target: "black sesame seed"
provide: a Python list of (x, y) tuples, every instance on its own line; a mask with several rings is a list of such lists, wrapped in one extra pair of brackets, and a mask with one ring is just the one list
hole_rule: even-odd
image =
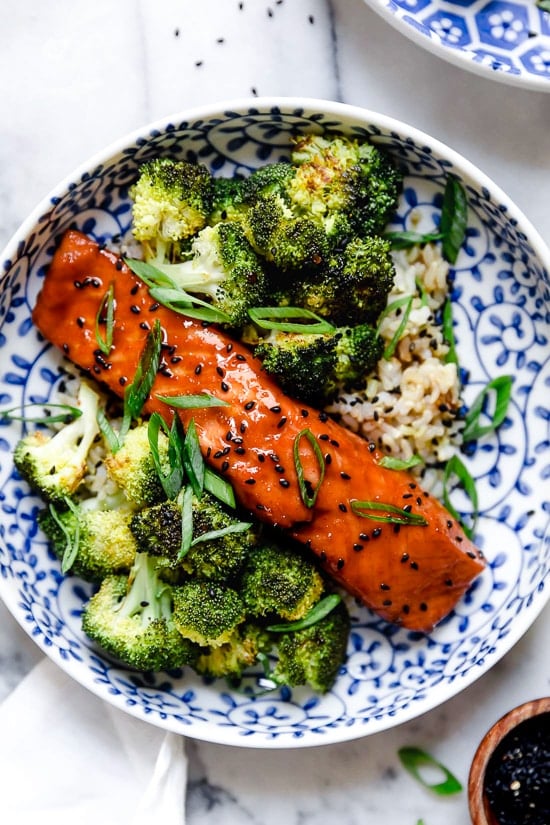
[(362, 541), (369, 541), (369, 537), (368, 535), (364, 533), (360, 533), (359, 535), (359, 539)]
[(150, 324), (146, 321), (142, 321), (139, 325), (142, 330), (148, 331), (151, 329)]
[(318, 416), (320, 422), (325, 423), (327, 420), (328, 422), (328, 414), (325, 412), (321, 411)]
[(392, 605), (392, 601), (388, 599), (384, 600), (383, 599), (382, 605), (388, 607)]
[(340, 570), (344, 567), (345, 563), (345, 560), (342, 558), (338, 558), (336, 566), (338, 570)]
[(309, 413), (309, 411), (305, 409), (302, 409), (301, 411), (301, 415), (304, 417), (308, 417)]
[(382, 530), (380, 527), (373, 529), (372, 534), (373, 538), (377, 538), (381, 535), (382, 531)]
[(128, 379), (127, 377), (123, 376), (122, 375), (119, 379), (119, 383), (122, 387), (123, 386), (127, 383)]
[(194, 373), (196, 374), (194, 375), (199, 375), (201, 373), (202, 369), (202, 364), (198, 364), (195, 368)]
[(229, 467), (229, 463), (226, 459), (224, 462), (222, 462), (221, 468), (222, 472), (226, 472)]
[(256, 509), (259, 511), (265, 511), (266, 509), (266, 508), (263, 504), (259, 503), (257, 504), (256, 505)]
[(256, 480), (254, 478), (250, 478), (245, 480), (245, 484), (249, 485), (253, 485), (256, 484)]
[(406, 563), (409, 559), (409, 554), (405, 552), (406, 553), (403, 553), (400, 561), (402, 562), (400, 563)]
[(324, 456), (325, 462), (327, 465), (331, 464), (332, 460), (332, 458), (331, 454), (328, 454), (328, 453)]
[(391, 589), (389, 585), (385, 583), (381, 583), (380, 585), (380, 589), (384, 591), (388, 591)]
[(229, 386), (226, 382), (222, 381), (220, 385), (222, 391), (224, 392), (228, 392), (229, 390)]
[(245, 404), (244, 409), (248, 411), (254, 408), (255, 404), (255, 402), (254, 401), (250, 401)]
[(84, 327), (85, 323), (85, 318), (82, 317), (78, 317), (76, 322), (79, 327), (82, 328)]
[(329, 441), (329, 437), (328, 435), (323, 433), (319, 435), (319, 439), (323, 441)]
[(358, 543), (354, 543), (356, 544), (353, 544), (353, 549), (358, 552), (362, 550), (363, 550), (363, 545)]
[(403, 605), (402, 610), (404, 614), (408, 614), (410, 611), (410, 607), (408, 604), (404, 604), (406, 605)]
[(339, 503), (338, 506), (339, 510), (343, 512), (347, 512), (347, 506), (343, 503)]
[(279, 405), (275, 405), (269, 408), (271, 412), (275, 413), (279, 413), (281, 412), (281, 408)]
[(246, 451), (244, 447), (240, 446), (241, 447), (237, 447), (234, 452), (238, 455), (241, 455), (245, 454)]
[(453, 582), (452, 579), (446, 579), (444, 583), (446, 586), (451, 587), (453, 586)]
[(285, 468), (279, 464), (277, 464), (274, 469), (277, 473), (284, 474), (285, 470)]
[(287, 479), (283, 478), (282, 477), (279, 481), (280, 485), (285, 488), (286, 488), (290, 487), (290, 483)]
[(411, 569), (415, 570), (415, 571), (419, 569), (418, 563), (414, 561), (410, 563), (410, 565)]
[(246, 361), (246, 357), (242, 354), (241, 353), (237, 353), (236, 355), (236, 359), (239, 361), (243, 362)]
[(261, 453), (258, 454), (258, 459), (261, 463), (265, 462), (265, 455)]
[(221, 377), (224, 377), (225, 373), (225, 372), (222, 367), (218, 366), (217, 365), (216, 370), (217, 374)]
[(341, 472), (340, 473), (340, 477), (344, 480), (350, 480), (351, 478), (351, 476), (347, 473), (343, 471)]
[(214, 453), (213, 458), (216, 459), (223, 457), (223, 451), (221, 450), (219, 450)]
[(419, 606), (419, 607), (422, 612), (426, 612), (428, 610), (428, 606), (425, 602), (421, 602)]
[(319, 555), (320, 560), (323, 562), (325, 562), (327, 557), (325, 551), (321, 551)]
[(277, 428), (280, 429), (285, 425), (287, 421), (287, 417), (283, 416), (279, 421), (277, 425)]

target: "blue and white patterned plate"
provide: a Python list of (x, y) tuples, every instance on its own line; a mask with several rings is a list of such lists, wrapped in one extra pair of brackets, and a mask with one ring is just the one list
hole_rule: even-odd
[(364, 0), (369, 6), (403, 34), (421, 46), (449, 62), (476, 73), (512, 85), (542, 91), (550, 92), (550, 14), (537, 7), (536, 0)]
[(158, 153), (196, 159), (222, 174), (242, 172), (288, 155), (288, 136), (295, 131), (339, 131), (373, 139), (408, 169), (397, 225), (407, 229), (419, 214), (430, 228), (439, 211), (445, 178), (451, 173), (462, 180), (470, 200), (467, 239), (453, 273), (452, 295), (460, 359), (470, 375), (466, 391), (470, 398), (488, 380), (503, 373), (514, 375), (513, 401), (498, 437), (488, 438), (467, 461), (478, 485), (481, 510), (477, 540), (488, 560), (488, 567), (450, 616), (428, 637), (389, 625), (365, 609), (354, 607), (348, 659), (330, 693), (321, 697), (306, 689), (263, 692), (257, 681), (261, 673), (252, 673), (237, 692), (221, 681), (209, 684), (188, 670), (153, 675), (131, 672), (103, 655), (88, 642), (80, 628), (80, 612), (90, 587), (74, 577), (64, 578), (36, 524), (39, 502), (13, 470), (12, 449), (23, 431), (18, 423), (0, 425), (0, 594), (11, 612), (45, 653), (76, 680), (113, 705), (161, 727), (207, 741), (260, 748), (300, 747), (338, 742), (377, 732), (420, 715), (459, 692), (495, 664), (528, 628), (547, 601), (544, 586), (550, 548), (550, 255), (538, 235), (508, 198), (478, 170), (443, 145), (401, 123), (364, 110), (329, 102), (278, 99), (232, 102), (226, 106), (192, 111), (134, 133), (79, 169), (33, 212), (4, 253), (0, 287), (0, 405), (3, 409), (49, 398), (58, 386), (60, 358), (33, 329), (30, 314), (55, 245), (64, 229), (74, 226), (102, 241), (126, 232), (130, 218), (128, 188), (141, 161)]

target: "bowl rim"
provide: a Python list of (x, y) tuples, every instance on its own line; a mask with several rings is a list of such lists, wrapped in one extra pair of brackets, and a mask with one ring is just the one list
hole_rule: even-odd
[(520, 724), (545, 713), (550, 713), (550, 696), (527, 701), (511, 709), (498, 719), (487, 731), (481, 740), (476, 751), (471, 764), (468, 779), (468, 798), (469, 810), (473, 825), (499, 825), (491, 814), (484, 792), (484, 783), (486, 770), (493, 753), (506, 736)]
[[(230, 112), (271, 111), (275, 114), (313, 111), (335, 116), (349, 122), (370, 122), (388, 132), (410, 138), (416, 143), (449, 160), (464, 177), (487, 189), (526, 236), (541, 265), (550, 273), (550, 249), (534, 226), (512, 199), (487, 175), (453, 148), (408, 123), (370, 109), (345, 103), (319, 98), (304, 98), (293, 96), (266, 96), (262, 97), (243, 97), (217, 101), (177, 111), (142, 125), (114, 140), (79, 164), (45, 195), (13, 234), (1, 253), (0, 264), (17, 258), (18, 246), (58, 199), (66, 194), (71, 183), (123, 151), (127, 147), (158, 130), (163, 131), (170, 125), (215, 117)], [(178, 730), (160, 718), (154, 721), (155, 725), (203, 741), (255, 749), (280, 749), (309, 748), (333, 743), (295, 740), (290, 744), (279, 739), (268, 741), (248, 741), (248, 737), (235, 741), (202, 729)], [(543, 610), (550, 599), (550, 589), (545, 596), (539, 593), (537, 606), (528, 625), (507, 636), (493, 661), (493, 666), (520, 640)], [(450, 696), (426, 703), (421, 710), (405, 712), (401, 720), (388, 719), (383, 731), (422, 716), (449, 700)], [(21, 627), (25, 630), (25, 622), (9, 589), (0, 576), (0, 597)], [(346, 742), (379, 732), (378, 728), (359, 732), (349, 728), (347, 735), (341, 730), (336, 742)], [(70, 676), (80, 682), (78, 669), (72, 661), (60, 657), (53, 661)], [(97, 684), (86, 681), (83, 685), (94, 694), (120, 708), (115, 697), (105, 696)], [(472, 669), (462, 680), (458, 693), (477, 680), (482, 674)], [(140, 708), (124, 705), (124, 711), (143, 720), (144, 716)], [(36, 641), (42, 652), (48, 655), (48, 648)]]

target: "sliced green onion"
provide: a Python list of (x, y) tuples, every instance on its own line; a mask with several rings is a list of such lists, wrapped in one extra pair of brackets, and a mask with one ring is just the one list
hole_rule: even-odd
[(236, 501), (234, 491), (232, 485), (208, 467), (205, 467), (204, 480), (204, 489), (223, 503), (232, 508), (236, 508)]
[(377, 521), (403, 525), (428, 525), (427, 521), (422, 515), (410, 512), (409, 511), (388, 503), (376, 501), (367, 501), (351, 500), (350, 504), (352, 511), (359, 516)]
[[(504, 375), (489, 381), (473, 402), (465, 418), (465, 427), (462, 434), (464, 442), (476, 440), (487, 434), (495, 431), (503, 422), (506, 416), (511, 396), (513, 381), (513, 377), (509, 375)], [(479, 420), (485, 408), (486, 401), (491, 394), (495, 394), (494, 410), (489, 425), (480, 425)]]
[(216, 308), (207, 302), (182, 290), (169, 288), (157, 287), (150, 287), (149, 292), (150, 296), (159, 303), (177, 313), (199, 320), (207, 321), (213, 323), (229, 323), (231, 319), (228, 314)]
[(200, 320), (223, 323), (229, 322), (230, 318), (227, 314), (215, 308), (205, 301), (185, 291), (171, 278), (155, 266), (144, 261), (126, 258), (125, 262), (130, 269), (148, 286), (151, 297), (163, 305), (180, 314)]
[(202, 542), (211, 541), (222, 537), (229, 534), (244, 532), (252, 527), (253, 522), (237, 522), (226, 527), (206, 532), (194, 538), (191, 543), (192, 547)]
[(389, 240), (392, 249), (397, 250), (406, 249), (418, 245), (422, 246), (439, 240), (443, 237), (441, 232), (424, 233), (420, 233), (405, 230), (384, 233), (384, 237)]
[[(151, 416), (148, 425), (148, 436), (151, 453), (156, 471), (166, 496), (171, 500), (176, 498), (182, 487), (185, 476), (182, 457), (183, 447), (183, 434), (179, 420), (175, 416), (169, 430), (160, 414), (155, 412)], [(168, 450), (167, 450), (169, 470), (165, 472), (160, 456), (159, 445), (159, 437), (161, 430), (168, 436)]]
[(109, 450), (114, 454), (120, 449), (121, 443), (118, 435), (105, 414), (103, 409), (98, 409), (96, 419), (101, 433), (107, 444)]
[(457, 356), (454, 332), (454, 327), (452, 311), (452, 303), (448, 298), (443, 305), (442, 318), (442, 329), (443, 337), (449, 349), (445, 359), (445, 363), (453, 363), (458, 365), (459, 361)]
[[(444, 470), (443, 479), (443, 486), (442, 501), (449, 513), (461, 524), (467, 536), (471, 539), (474, 533), (478, 512), (478, 499), (475, 481), (459, 457), (455, 454), (447, 463)], [(451, 494), (451, 479), (457, 478), (459, 486), (463, 489), (471, 503), (473, 508), (473, 513), (472, 515), (473, 523), (471, 527), (465, 524), (459, 513), (453, 505), (450, 498)]]
[(130, 427), (131, 421), (139, 416), (151, 390), (159, 368), (162, 343), (162, 329), (160, 323), (156, 318), (153, 328), (148, 334), (132, 383), (126, 389), (124, 395), (124, 406), (123, 419), (119, 436), (119, 441), (121, 445)]
[[(0, 420), (22, 421), (29, 423), (45, 424), (62, 423), (68, 424), (73, 420), (79, 418), (82, 414), (82, 409), (70, 405), (60, 404), (42, 404), (38, 403), (30, 403), (16, 408), (0, 411)], [(21, 411), (26, 409), (38, 407), (44, 410), (60, 410), (64, 411), (54, 415), (47, 413), (41, 416), (31, 416), (21, 415)]]
[(461, 183), (454, 177), (447, 178), (444, 194), (440, 225), (440, 231), (442, 235), (442, 250), (445, 258), (453, 265), (456, 261), (461, 247), (465, 238), (467, 223), (468, 208), (466, 192)]
[[(398, 750), (398, 755), (402, 765), (420, 784), (438, 794), (444, 796), (456, 794), (462, 791), (462, 785), (456, 777), (442, 764), (433, 757), (421, 749), (416, 747), (404, 747)], [(444, 780), (440, 782), (432, 783), (426, 781), (422, 775), (422, 769), (427, 767), (430, 768), (435, 768), (443, 774)]]
[(537, 0), (536, 5), (536, 6), (542, 10), (550, 13), (550, 0)]
[(205, 465), (193, 418), (188, 424), (183, 445), (182, 458), (183, 464), (187, 477), (196, 496), (200, 498), (204, 488)]
[(330, 594), (322, 599), (308, 611), (308, 613), (301, 619), (294, 621), (285, 623), (269, 625), (266, 629), (271, 632), (284, 633), (297, 631), (305, 629), (317, 623), (329, 614), (341, 601), (341, 597), (337, 594)]
[(159, 400), (175, 408), (182, 409), (193, 409), (214, 407), (229, 406), (229, 402), (206, 393), (201, 393), (199, 394), (191, 394), (168, 396), (158, 395), (154, 396)]
[[(310, 429), (307, 428), (300, 431), (296, 436), (294, 440), (293, 450), (295, 466), (301, 498), (306, 507), (311, 508), (315, 505), (316, 500), (325, 476), (325, 460), (316, 438)], [(316, 485), (312, 488), (305, 478), (303, 467), (300, 455), (300, 443), (303, 438), (307, 440), (311, 446), (314, 454), (319, 466), (319, 478)]]
[(391, 340), (387, 345), (383, 353), (383, 358), (388, 361), (393, 355), (398, 343), (401, 338), (406, 327), (411, 310), (414, 296), (408, 295), (397, 299), (388, 304), (379, 317), (377, 329), (377, 335), (379, 335), (381, 322), (389, 315), (402, 307), (405, 307), (401, 321)]
[(72, 566), (78, 553), (80, 538), (80, 522), (78, 518), (78, 508), (69, 498), (63, 498), (67, 506), (76, 517), (77, 515), (74, 534), (71, 532), (62, 521), (56, 508), (51, 502), (49, 505), (49, 510), (52, 517), (57, 525), (61, 530), (66, 540), (66, 544), (61, 561), (61, 569), (64, 574), (68, 573)]
[(407, 459), (401, 459), (397, 457), (385, 456), (378, 462), (379, 466), (389, 469), (398, 471), (410, 469), (423, 463), (423, 459), (417, 455), (413, 455)]
[(186, 556), (190, 549), (192, 544), (193, 530), (193, 514), (192, 510), (193, 496), (193, 488), (188, 484), (179, 494), (178, 501), (181, 506), (182, 524), (180, 549), (178, 555), (178, 560), (182, 559)]
[[(294, 332), (308, 334), (323, 334), (333, 332), (335, 327), (327, 321), (309, 310), (298, 307), (275, 306), (277, 307), (258, 307), (249, 309), (248, 314), (255, 325), (264, 330), (276, 330), (284, 332)], [(301, 319), (301, 321), (294, 322), (287, 319)]]
[[(112, 347), (113, 340), (115, 303), (114, 298), (114, 283), (111, 283), (104, 295), (100, 303), (95, 320), (95, 337), (99, 348), (104, 354), (109, 355)], [(105, 323), (105, 336), (102, 335), (100, 327)]]

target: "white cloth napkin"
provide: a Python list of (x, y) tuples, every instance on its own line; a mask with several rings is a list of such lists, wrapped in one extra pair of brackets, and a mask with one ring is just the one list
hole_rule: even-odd
[(126, 825), (143, 825), (161, 821), (163, 825), (184, 825), (187, 766), (184, 737), (166, 732), (111, 706), (82, 687), (46, 658), (33, 669), (0, 706), (0, 822), (4, 825), (36, 825), (90, 825), (122, 823)]

